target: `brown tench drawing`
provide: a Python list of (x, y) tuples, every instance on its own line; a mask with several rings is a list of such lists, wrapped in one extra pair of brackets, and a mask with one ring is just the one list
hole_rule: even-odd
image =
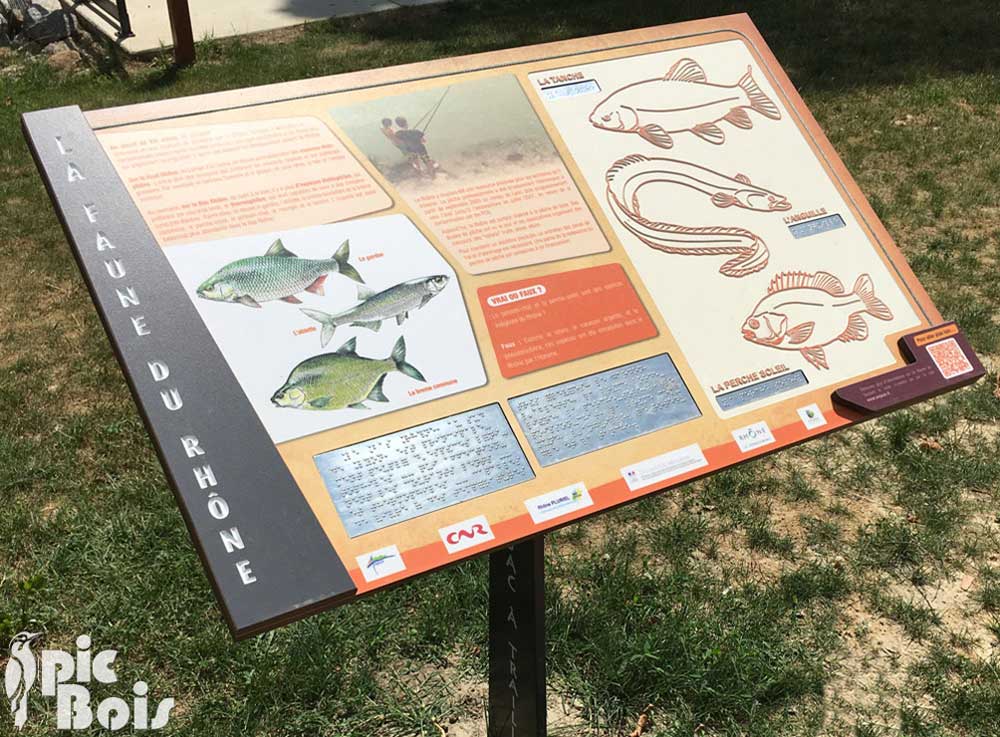
[(717, 123), (725, 121), (740, 129), (752, 129), (753, 122), (747, 111), (752, 110), (770, 119), (781, 119), (780, 110), (755, 82), (750, 67), (734, 85), (721, 85), (708, 82), (705, 72), (699, 64), (690, 58), (684, 58), (675, 63), (662, 78), (643, 80), (616, 90), (596, 106), (588, 119), (594, 127), (610, 131), (635, 133), (656, 146), (667, 149), (673, 146), (672, 134), (688, 131), (717, 146), (725, 142), (725, 132)]
[(829, 369), (824, 347), (835, 341), (847, 342), (867, 340), (869, 332), (864, 313), (885, 321), (893, 320), (893, 316), (888, 306), (875, 296), (873, 284), (868, 273), (859, 276), (851, 292), (847, 292), (839, 279), (825, 271), (812, 274), (800, 272), (789, 272), (776, 275), (769, 284), (767, 296), (758, 303), (742, 326), (743, 337), (750, 342), (779, 349), (797, 351), (814, 367)]

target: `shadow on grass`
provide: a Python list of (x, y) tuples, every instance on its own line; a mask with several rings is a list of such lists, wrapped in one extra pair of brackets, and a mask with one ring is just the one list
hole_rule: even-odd
[(491, 48), (576, 37), (747, 11), (795, 82), (817, 88), (843, 89), (863, 85), (900, 82), (924, 75), (997, 71), (1000, 67), (1000, 4), (986, 0), (961, 0), (949, 3), (920, 0), (889, 0), (884, 2), (802, 1), (721, 2), (716, 0), (672, 2), (637, 0), (628, 4), (595, 0), (550, 0), (542, 4), (532, 0), (458, 1), (441, 5), (327, 21), (317, 26), (336, 33), (348, 30), (380, 40), (398, 42), (426, 41), (448, 53), (455, 40), (477, 27), (487, 30)]
[(145, 77), (138, 85), (139, 89), (146, 92), (150, 92), (171, 87), (178, 79), (184, 68), (174, 63), (168, 63)]

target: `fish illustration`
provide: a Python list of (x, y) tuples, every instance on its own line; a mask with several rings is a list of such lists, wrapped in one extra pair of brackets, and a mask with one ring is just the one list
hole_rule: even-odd
[(261, 302), (279, 300), (295, 304), (302, 303), (294, 294), (304, 291), (324, 295), (323, 285), (329, 273), (336, 272), (363, 284), (361, 276), (349, 262), (349, 241), (345, 241), (329, 259), (304, 259), (287, 250), (279, 238), (270, 247), (264, 255), (240, 259), (227, 264), (202, 283), (196, 290), (197, 295), (207, 300), (238, 303), (248, 307), (261, 308)]
[(338, 314), (329, 314), (315, 309), (301, 308), (303, 313), (322, 324), (321, 344), (324, 348), (332, 337), (337, 327), (343, 325), (352, 325), (378, 331), (383, 321), (394, 318), (398, 325), (402, 324), (411, 311), (422, 308), (448, 284), (449, 277), (445, 275), (437, 275), (403, 282), (380, 292), (363, 285), (357, 287), (359, 304)]
[(751, 68), (732, 86), (709, 83), (702, 67), (693, 59), (683, 58), (670, 67), (664, 77), (636, 82), (614, 91), (594, 108), (588, 119), (594, 127), (610, 131), (636, 133), (654, 145), (669, 149), (674, 145), (671, 134), (688, 131), (715, 145), (725, 143), (725, 133), (717, 123), (725, 121), (741, 129), (751, 129), (754, 123), (746, 110), (752, 110), (774, 120), (781, 119), (780, 110), (754, 81)]
[(888, 321), (893, 319), (890, 308), (875, 296), (872, 280), (868, 274), (860, 274), (849, 294), (837, 277), (822, 271), (812, 274), (801, 272), (787, 272), (776, 275), (769, 284), (767, 296), (758, 303), (742, 326), (743, 337), (751, 342), (784, 350), (798, 351), (809, 363), (818, 368), (829, 369), (824, 346), (837, 341), (845, 342), (866, 340), (870, 332), (863, 315), (868, 314), (878, 319)]
[(733, 207), (760, 212), (777, 212), (789, 210), (791, 205), (785, 196), (756, 185), (743, 173), (730, 177), (708, 168), (677, 159), (648, 157), (634, 153), (615, 162), (606, 173), (607, 200), (612, 211), (621, 224), (646, 245), (663, 252), (682, 255), (734, 255), (720, 267), (721, 274), (732, 277), (741, 277), (763, 269), (769, 261), (769, 252), (764, 240), (746, 228), (726, 226), (691, 226), (651, 220), (641, 215), (639, 191), (648, 184), (673, 185), (701, 192), (718, 208)]
[(293, 369), (285, 382), (270, 398), (275, 406), (311, 410), (331, 410), (347, 408), (368, 409), (364, 402), (368, 400), (384, 402), (390, 401), (383, 391), (384, 378), (391, 372), (399, 372), (421, 382), (426, 381), (420, 371), (405, 361), (406, 347), (404, 338), (400, 336), (388, 358), (380, 360), (359, 356), (356, 351), (356, 338), (351, 338), (335, 352), (322, 354), (304, 360)]

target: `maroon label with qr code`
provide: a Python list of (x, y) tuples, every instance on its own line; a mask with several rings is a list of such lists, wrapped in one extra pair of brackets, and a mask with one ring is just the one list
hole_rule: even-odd
[(880, 413), (899, 408), (961, 386), (973, 383), (984, 375), (985, 371), (965, 336), (954, 322), (949, 322), (905, 336), (899, 342), (901, 353), (910, 362), (906, 366), (841, 387), (832, 394), (835, 402), (865, 414)]

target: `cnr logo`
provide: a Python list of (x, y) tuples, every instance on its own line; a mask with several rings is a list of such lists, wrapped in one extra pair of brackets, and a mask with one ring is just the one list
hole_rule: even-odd
[(485, 527), (481, 524), (475, 524), (469, 529), (461, 529), (450, 532), (446, 537), (446, 541), (452, 545), (458, 544), (461, 540), (466, 539), (472, 540), (479, 536), (484, 536), (488, 534)]
[(76, 653), (59, 650), (43, 650), (37, 654), (31, 649), (42, 637), (41, 633), (21, 632), (11, 640), (10, 656), (5, 669), (4, 685), (16, 729), (21, 730), (28, 721), (30, 697), (36, 685), (39, 696), (56, 699), (56, 728), (60, 730), (81, 730), (90, 728), (95, 721), (106, 730), (115, 731), (132, 724), (134, 730), (158, 730), (166, 726), (175, 702), (173, 698), (162, 699), (152, 710), (147, 697), (149, 688), (145, 681), (137, 681), (133, 684), (129, 700), (116, 696), (105, 698), (94, 707), (87, 683), (113, 684), (119, 680), (112, 667), (118, 655), (116, 650), (91, 651), (92, 642), (88, 634), (76, 638)]
[(481, 515), (440, 529), (439, 533), (448, 553), (454, 553), (494, 539), (494, 535), (485, 516)]

